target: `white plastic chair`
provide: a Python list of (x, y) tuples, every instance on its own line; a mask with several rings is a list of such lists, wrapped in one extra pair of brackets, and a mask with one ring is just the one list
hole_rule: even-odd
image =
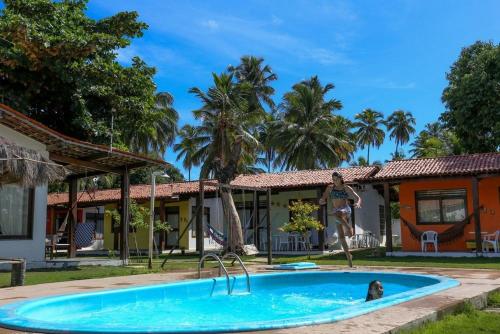
[(302, 250), (306, 251), (307, 249), (307, 239), (310, 239), (310, 234), (308, 233), (307, 232), (306, 237), (304, 237), (301, 235), (298, 236), (297, 243), (297, 249), (295, 250)]
[(280, 233), (279, 237), (278, 250), (281, 251), (284, 244), (285, 248), (284, 251), (289, 251), (289, 243), (290, 245), (289, 235), (281, 235)]
[(434, 231), (424, 231), (421, 237), (421, 246), (422, 252), (426, 252), (426, 246), (427, 244), (431, 244), (434, 246), (434, 250), (437, 254), (438, 250), (438, 233)]
[(490, 246), (492, 246), (495, 253), (499, 252), (499, 246), (500, 230), (498, 230), (492, 234), (488, 234), (484, 235), (482, 244), (482, 248), (483, 252), (489, 252)]

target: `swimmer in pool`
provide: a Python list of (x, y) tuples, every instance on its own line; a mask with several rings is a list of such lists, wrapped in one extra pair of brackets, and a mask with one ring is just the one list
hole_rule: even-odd
[(369, 284), (368, 291), (366, 299), (366, 301), (376, 300), (377, 299), (382, 298), (384, 290), (382, 285), (380, 281), (376, 280), (369, 282)]

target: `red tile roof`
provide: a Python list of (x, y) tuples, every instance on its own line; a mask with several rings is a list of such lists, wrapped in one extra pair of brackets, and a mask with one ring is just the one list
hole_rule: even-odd
[(372, 179), (377, 180), (440, 176), (448, 176), (471, 175), (477, 174), (500, 173), (500, 153), (483, 153), (467, 155), (442, 157), (434, 158), (426, 158), (392, 161), (385, 165)]
[[(288, 188), (326, 185), (331, 182), (331, 175), (334, 170), (338, 171), (343, 175), (345, 182), (352, 183), (366, 179), (375, 174), (378, 169), (377, 167), (352, 167), (348, 168), (343, 168), (319, 170), (309, 170), (288, 172), (239, 175), (231, 184), (234, 186), (245, 186), (249, 187), (281, 189)], [(189, 194), (196, 194), (199, 190), (199, 185), (198, 181), (190, 181), (156, 185), (156, 198), (168, 198), (176, 195)], [(110, 189), (106, 190), (99, 190), (94, 193), (78, 193), (77, 197), (79, 203), (105, 202), (117, 202), (120, 198), (120, 189)], [(150, 198), (151, 185), (132, 185), (130, 191), (130, 198), (138, 200)], [(68, 203), (68, 193), (53, 193), (48, 195), (48, 206), (54, 205), (63, 204)], [(215, 187), (205, 186), (205, 191), (213, 191)]]
[(337, 171), (342, 174), (345, 182), (352, 183), (363, 180), (373, 175), (378, 171), (378, 167), (370, 166), (372, 167), (355, 167), (319, 170), (309, 170), (275, 173), (267, 173), (250, 175), (250, 174), (238, 176), (231, 184), (237, 186), (248, 186), (264, 188), (288, 188), (306, 186), (314, 186), (325, 185), (331, 183), (331, 176), (333, 171)]

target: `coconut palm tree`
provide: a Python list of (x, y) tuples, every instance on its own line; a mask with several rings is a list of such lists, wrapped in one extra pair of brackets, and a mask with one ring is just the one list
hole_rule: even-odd
[(132, 151), (146, 154), (155, 153), (159, 156), (163, 156), (167, 147), (173, 144), (177, 131), (177, 124), (179, 116), (177, 112), (173, 107), (173, 96), (166, 92), (156, 94), (154, 107), (148, 112), (142, 114), (143, 119), (136, 122), (136, 127), (129, 129), (122, 129), (125, 142)]
[(294, 85), (291, 92), (285, 94), (279, 108), (278, 120), (273, 123), (271, 130), (272, 134), (272, 142), (277, 152), (275, 166), (285, 170), (298, 169), (312, 169), (337, 166), (343, 161), (349, 160), (355, 146), (349, 135), (350, 121), (340, 116), (334, 115), (334, 111), (342, 108), (341, 102), (335, 99), (327, 99), (326, 94), (334, 88), (333, 83), (322, 86), (317, 76), (313, 76), (309, 79)]
[(240, 63), (237, 67), (229, 66), (227, 71), (234, 76), (239, 84), (246, 83), (251, 85), (250, 103), (255, 103), (256, 107), (262, 107), (263, 103), (267, 104), (271, 109), (274, 109), (275, 104), (271, 97), (275, 92), (274, 88), (270, 86), (270, 82), (277, 80), (277, 76), (269, 65), (265, 65), (263, 58), (252, 56), (244, 56), (240, 58)]
[(408, 142), (411, 134), (415, 133), (414, 125), (416, 124), (416, 120), (411, 113), (403, 110), (396, 110), (389, 116), (386, 123), (387, 129), (390, 133), (389, 138), (391, 139), (395, 138), (396, 143), (395, 156), (399, 155), (398, 151), (399, 145), (402, 145)]
[(257, 135), (259, 139), (260, 146), (259, 153), (262, 155), (256, 160), (264, 166), (269, 174), (272, 170), (273, 164), (275, 160), (276, 156), (276, 151), (272, 141), (272, 138), (274, 127), (273, 127), (276, 121), (276, 114), (274, 112), (266, 114), (265, 121), (258, 125), (257, 130)]
[(411, 145), (413, 148), (409, 151), (412, 153), (412, 157), (437, 157), (442, 156), (464, 154), (465, 152), (456, 134), (446, 129), (438, 122), (426, 124), (424, 130), (420, 131)]
[(179, 132), (180, 142), (173, 146), (174, 152), (178, 152), (177, 161), (183, 158), (183, 168), (188, 169), (188, 180), (191, 181), (191, 170), (194, 165), (198, 165), (199, 162), (193, 160), (194, 155), (199, 149), (200, 143), (200, 139), (197, 132), (196, 128), (190, 125), (184, 125)]
[[(263, 118), (264, 113), (262, 108), (250, 108), (248, 98), (252, 93), (250, 85), (244, 84), (240, 85), (234, 82), (233, 74), (225, 73), (219, 75), (213, 73), (213, 86), (205, 92), (198, 88), (191, 88), (190, 92), (199, 98), (203, 105), (200, 109), (193, 111), (195, 118), (201, 121), (201, 125), (196, 127), (200, 144), (198, 151), (193, 156), (194, 161), (203, 161), (201, 169), (200, 178), (214, 177), (222, 184), (229, 184), (236, 176), (245, 152), (251, 152), (256, 150), (258, 146), (258, 140), (254, 135), (256, 126)], [(243, 237), (241, 223), (232, 196), (230, 189), (222, 187), (220, 190), (223, 209), (231, 224), (231, 235), (229, 239), (229, 246), (231, 250), (243, 253)]]
[(354, 123), (354, 127), (358, 128), (355, 134), (356, 134), (357, 141), (360, 145), (363, 150), (366, 145), (368, 149), (367, 156), (367, 160), (368, 166), (370, 163), (370, 146), (379, 147), (383, 142), (385, 137), (385, 133), (380, 127), (385, 123), (383, 119), (383, 114), (370, 108), (364, 110), (360, 113), (355, 116), (356, 122)]

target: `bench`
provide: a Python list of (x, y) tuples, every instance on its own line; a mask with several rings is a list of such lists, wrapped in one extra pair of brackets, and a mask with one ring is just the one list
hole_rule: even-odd
[(11, 282), (10, 286), (20, 286), (24, 285), (25, 280), (26, 266), (26, 261), (23, 259), (16, 259), (0, 258), (0, 264), (11, 264)]

